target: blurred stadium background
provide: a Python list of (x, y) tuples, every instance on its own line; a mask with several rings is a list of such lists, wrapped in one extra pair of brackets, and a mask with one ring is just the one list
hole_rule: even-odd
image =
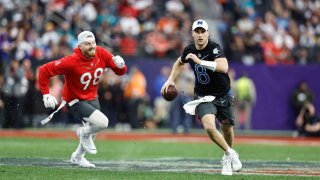
[[(77, 43), (76, 35), (83, 30), (94, 31), (98, 44), (109, 49), (114, 53), (124, 56), (130, 72), (123, 78), (115, 77), (112, 72), (108, 71), (102, 81), (99, 90), (102, 111), (110, 118), (110, 128), (126, 129), (153, 128), (170, 128), (174, 118), (170, 110), (170, 104), (163, 101), (159, 92), (160, 88), (168, 74), (168, 69), (180, 54), (184, 46), (192, 41), (190, 28), (193, 21), (200, 18), (208, 21), (211, 39), (221, 44), (230, 63), (230, 73), (233, 89), (236, 96), (236, 108), (241, 110), (240, 95), (236, 82), (245, 73), (255, 84), (256, 95), (252, 103), (252, 117), (246, 120), (241, 113), (237, 113), (237, 119), (241, 119), (241, 124), (236, 128), (251, 130), (287, 130), (291, 131), (296, 129), (295, 121), (297, 114), (297, 102), (294, 102), (292, 94), (301, 82), (306, 82), (312, 96), (299, 96), (298, 100), (302, 102), (311, 101), (318, 110), (320, 106), (320, 84), (316, 82), (320, 74), (319, 68), (320, 56), (320, 2), (315, 0), (269, 0), (203, 0), (199, 1), (185, 0), (107, 0), (103, 1), (83, 0), (78, 1), (66, 0), (0, 0), (0, 7), (0, 74), (1, 97), (0, 102), (0, 127), (5, 128), (16, 128), (39, 127), (39, 121), (51, 113), (43, 107), (42, 98), (37, 83), (37, 70), (40, 65), (70, 54)], [(70, 125), (80, 123), (77, 118), (65, 109), (54, 120), (52, 125)], [(59, 100), (63, 81), (63, 77), (54, 77), (49, 91)], [(199, 121), (192, 117), (192, 128), (199, 128)], [(188, 96), (188, 90), (184, 88), (185, 93), (181, 93), (183, 98)]]

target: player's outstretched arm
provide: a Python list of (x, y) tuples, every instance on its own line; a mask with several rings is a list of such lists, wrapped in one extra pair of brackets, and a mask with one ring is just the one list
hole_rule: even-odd
[(117, 55), (115, 56), (113, 56), (112, 59), (113, 63), (115, 64), (116, 68), (111, 67), (112, 69), (115, 73), (115, 74), (119, 75), (123, 75), (125, 74), (127, 70), (127, 65), (126, 67), (124, 59), (121, 56)]
[(58, 103), (55, 97), (49, 94), (49, 85), (50, 77), (54, 76), (62, 72), (61, 68), (56, 67), (61, 63), (57, 63), (62, 61), (54, 61), (49, 63), (48, 63), (41, 66), (39, 69), (38, 77), (39, 81), (38, 81), (41, 93), (43, 94), (43, 99), (44, 105), (46, 108), (50, 108), (54, 109)]
[(161, 89), (161, 93), (167, 92), (168, 87), (171, 85), (175, 86), (175, 80), (178, 76), (180, 73), (182, 69), (183, 64), (184, 65), (181, 61), (181, 57), (180, 56), (174, 64), (171, 71), (170, 75), (168, 79), (165, 83)]

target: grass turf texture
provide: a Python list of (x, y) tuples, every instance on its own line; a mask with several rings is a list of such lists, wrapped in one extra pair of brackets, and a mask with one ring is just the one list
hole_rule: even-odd
[(0, 167), (0, 178), (3, 179), (66, 179), (64, 180), (71, 179), (88, 179), (93, 180), (97, 179), (120, 180), (136, 179), (143, 180), (173, 180), (186, 179), (190, 180), (215, 179), (237, 179), (254, 180), (287, 179), (315, 179), (317, 178), (297, 177), (290, 177), (286, 178), (277, 176), (248, 176), (242, 175), (232, 176), (226, 177), (219, 174), (212, 175), (212, 174), (189, 173), (161, 172), (141, 172), (135, 171), (131, 172), (111, 171), (99, 170), (77, 169), (64, 169), (60, 168), (38, 167), (23, 167), (7, 166), (5, 167)]
[[(222, 152), (215, 144), (206, 144), (180, 143), (141, 141), (105, 141), (99, 140), (95, 142), (98, 149), (98, 155), (86, 155), (87, 158), (97, 164), (98, 169), (85, 169), (70, 165), (69, 160), (71, 154), (78, 144), (78, 140), (68, 139), (43, 139), (21, 138), (0, 138), (0, 179), (181, 179), (185, 178), (190, 179), (210, 179), (214, 178), (221, 179), (307, 179), (316, 179), (320, 177), (309, 177), (278, 175), (274, 176), (267, 175), (237, 174), (231, 177), (221, 176), (219, 162), (222, 156)], [(295, 166), (312, 167), (312, 163), (319, 167), (320, 157), (318, 154), (319, 147), (263, 145), (251, 145), (239, 144), (234, 147), (240, 153), (240, 157), (244, 164), (244, 168), (257, 166), (261, 162), (267, 161), (268, 163), (275, 164), (283, 162), (296, 162)], [(174, 172), (169, 172), (163, 171), (162, 167), (173, 162), (179, 164), (179, 160), (183, 166), (191, 162), (198, 163), (194, 166), (214, 166), (217, 171), (213, 172), (207, 171), (193, 171), (193, 165), (184, 171)], [(153, 163), (160, 163), (158, 171), (148, 167), (149, 163), (151, 167)], [(135, 163), (142, 161), (145, 165), (135, 165)], [(174, 166), (169, 166), (169, 171), (173, 170)], [(126, 163), (132, 163), (127, 168)], [(309, 161), (309, 165), (304, 163)], [(119, 164), (120, 160), (124, 163)]]

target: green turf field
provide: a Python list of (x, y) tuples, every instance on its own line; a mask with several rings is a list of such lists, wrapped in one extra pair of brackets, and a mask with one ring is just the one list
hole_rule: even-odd
[[(0, 138), (0, 179), (113, 179), (197, 179), (296, 179), (319, 179), (320, 162), (319, 147), (315, 146), (308, 147), (304, 146), (264, 145), (251, 145), (239, 144), (234, 147), (239, 153), (244, 166), (242, 172), (236, 173), (230, 177), (220, 175), (220, 160), (222, 156), (222, 152), (214, 144), (198, 143), (192, 143), (137, 141), (115, 141), (97, 140), (96, 144), (98, 151), (98, 155), (86, 155), (87, 159), (91, 161), (98, 167), (94, 169), (85, 169), (74, 166), (69, 163), (70, 155), (78, 144), (78, 140), (72, 139), (3, 138)], [(278, 171), (289, 173), (275, 175), (267, 172)], [(291, 170), (295, 172), (304, 172), (300, 175), (294, 175), (290, 174)]]

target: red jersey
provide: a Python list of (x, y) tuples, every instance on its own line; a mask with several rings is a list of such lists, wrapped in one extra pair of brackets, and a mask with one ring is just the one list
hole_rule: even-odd
[(75, 99), (84, 100), (94, 100), (97, 96), (97, 90), (99, 81), (102, 74), (105, 68), (110, 68), (118, 75), (122, 75), (126, 73), (127, 69), (126, 65), (121, 69), (117, 68), (117, 67), (113, 61), (111, 53), (99, 46), (97, 46), (95, 55), (93, 59), (90, 59), (84, 56), (79, 48), (75, 48), (73, 54), (51, 62), (45, 64), (40, 67), (39, 72), (39, 84), (42, 94), (49, 94), (49, 85), (50, 77), (57, 75), (64, 75), (65, 81), (63, 89), (62, 94), (63, 99), (69, 102)]

